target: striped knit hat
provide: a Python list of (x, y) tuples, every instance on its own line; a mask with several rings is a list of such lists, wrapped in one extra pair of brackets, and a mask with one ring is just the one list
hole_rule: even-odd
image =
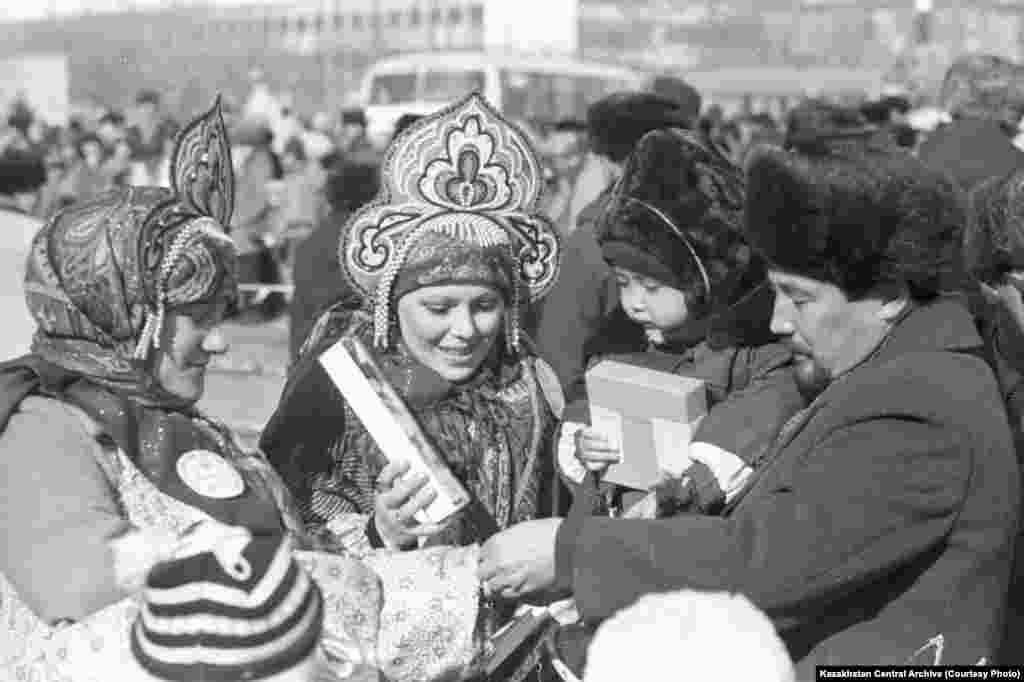
[(281, 536), (253, 536), (246, 529), (203, 523), (180, 556), (153, 569), (147, 581), (142, 608), (131, 632), (131, 650), (138, 663), (149, 673), (163, 680), (198, 682), (254, 680), (284, 673), (305, 663), (318, 648), (323, 624), (323, 601), (319, 588), (292, 558), (290, 542)]

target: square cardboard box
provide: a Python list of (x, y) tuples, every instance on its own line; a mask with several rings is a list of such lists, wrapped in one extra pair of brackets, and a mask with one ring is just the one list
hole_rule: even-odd
[(658, 481), (662, 470), (680, 472), (689, 465), (689, 444), (700, 421), (707, 411), (705, 382), (695, 378), (650, 369), (613, 360), (600, 361), (586, 373), (586, 381), (592, 427), (602, 432), (620, 449), (623, 461), (608, 468), (603, 480), (644, 491)]

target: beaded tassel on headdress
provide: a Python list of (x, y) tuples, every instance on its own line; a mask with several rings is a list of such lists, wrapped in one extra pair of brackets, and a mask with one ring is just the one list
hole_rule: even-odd
[(178, 233), (160, 264), (156, 289), (156, 304), (154, 308), (146, 311), (146, 321), (135, 350), (134, 357), (139, 360), (145, 360), (150, 346), (156, 349), (160, 348), (160, 339), (164, 325), (167, 303), (167, 284), (184, 249), (190, 240), (198, 233), (202, 231), (201, 225), (195, 221), (187, 225)]
[(505, 321), (506, 325), (505, 336), (508, 349), (512, 354), (517, 354), (520, 347), (520, 311), (521, 301), (520, 288), (522, 285), (521, 278), (519, 274), (520, 267), (519, 258), (515, 256), (512, 276), (512, 298), (509, 309), (506, 314)]

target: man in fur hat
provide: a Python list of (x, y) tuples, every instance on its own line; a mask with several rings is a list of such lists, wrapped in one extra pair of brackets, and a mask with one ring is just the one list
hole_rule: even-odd
[(638, 141), (649, 131), (666, 128), (688, 128), (693, 119), (676, 101), (652, 93), (620, 92), (606, 97), (591, 106), (587, 116), (587, 129), (591, 150), (605, 170), (606, 184), (599, 196), (580, 212), (576, 228), (566, 241), (559, 280), (544, 303), (537, 331), (538, 352), (553, 367), (564, 387), (568, 387), (584, 366), (584, 344), (597, 333), (605, 318), (617, 305), (617, 292), (610, 268), (603, 259), (593, 227), (605, 204), (615, 181), (621, 176), (623, 166)]
[(943, 270), (953, 269), (964, 215), (951, 181), (898, 149), (871, 149), (810, 156), (768, 149), (755, 156), (749, 169), (745, 210), (747, 235), (768, 263), (768, 276), (776, 295), (771, 326), (803, 361), (820, 365), (828, 377), (827, 387), (786, 425), (742, 489), (717, 516), (682, 515), (654, 521), (594, 517), (530, 521), (499, 532), (483, 546), (480, 576), (488, 590), (512, 597), (542, 593), (572, 593), (585, 623), (601, 622), (645, 593), (691, 588), (740, 592), (771, 617), (796, 664), (800, 680), (814, 679), (814, 665), (959, 664), (992, 663), (1000, 633), (1018, 519), (1020, 483), (1010, 430), (996, 378), (981, 352), (983, 345), (969, 312), (959, 299), (939, 295)]

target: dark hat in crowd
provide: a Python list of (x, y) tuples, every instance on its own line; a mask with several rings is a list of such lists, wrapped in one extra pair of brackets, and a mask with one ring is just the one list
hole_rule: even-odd
[(702, 99), (700, 94), (695, 88), (679, 78), (667, 75), (656, 76), (652, 81), (651, 86), (652, 92), (674, 101), (679, 105), (680, 109), (689, 119), (688, 128), (693, 128), (700, 117), (702, 105)]
[(348, 109), (343, 109), (341, 113), (341, 121), (342, 125), (359, 125), (365, 127), (367, 126), (367, 118), (364, 110), (360, 108), (350, 108)]
[(125, 122), (125, 117), (121, 112), (112, 110), (104, 113), (98, 121), (100, 125), (107, 124), (111, 124), (117, 126), (123, 125)]
[(552, 132), (586, 133), (587, 129), (587, 123), (577, 118), (563, 118), (556, 121), (552, 127)]
[(860, 110), (868, 123), (875, 125), (884, 125), (890, 123), (893, 112), (906, 115), (910, 110), (910, 102), (904, 97), (894, 95), (867, 102), (861, 105)]
[(279, 535), (253, 537), (246, 529), (227, 527), (223, 530), (205, 528), (195, 532), (215, 534), (210, 540), (200, 539), (201, 548), (191, 555), (160, 564), (149, 573), (143, 596), (144, 602), (131, 632), (131, 649), (137, 663), (152, 675), (165, 680), (189, 682), (252, 680), (286, 673), (309, 661), (320, 641), (323, 624), (323, 601), (321, 592), (305, 570), (293, 560), (291, 543)]
[(998, 282), (1008, 271), (1024, 269), (1024, 170), (1017, 170), (1008, 174), (991, 178), (981, 183), (971, 192), (969, 214), (964, 237), (964, 258), (967, 269), (977, 279), (990, 284)]
[(744, 199), (744, 180), (740, 170), (717, 150), (702, 143), (695, 133), (679, 129), (665, 129), (650, 132), (641, 139), (597, 224), (597, 238), (605, 258), (609, 263), (650, 277), (689, 294), (691, 303), (704, 302), (713, 306), (730, 305), (749, 291), (749, 282), (763, 277), (764, 271), (755, 272), (759, 262), (743, 236), (741, 215)]
[(654, 93), (638, 92), (620, 92), (606, 96), (589, 107), (587, 114), (587, 128), (592, 150), (617, 162), (624, 162), (638, 141), (650, 131), (665, 128), (689, 128), (692, 122), (691, 117), (676, 101)]
[(18, 100), (14, 104), (8, 117), (7, 122), (9, 126), (23, 133), (27, 131), (34, 121), (35, 117), (31, 108), (22, 100)]
[(745, 225), (751, 242), (775, 268), (834, 284), (852, 298), (864, 295), (882, 283), (906, 284), (915, 298), (930, 298), (956, 274), (964, 211), (953, 182), (945, 174), (930, 169), (910, 154), (895, 147), (869, 144), (858, 150), (826, 151), (820, 154), (802, 154), (776, 149), (759, 150), (748, 165)]
[(877, 127), (869, 123), (860, 110), (850, 107), (846, 107), (819, 100), (807, 100), (791, 110), (787, 118), (787, 128), (784, 146), (788, 149), (804, 152), (811, 152), (863, 144), (872, 138), (878, 131)]
[(395, 124), (394, 129), (393, 136), (397, 136), (412, 125), (423, 118), (425, 117), (420, 114), (405, 113), (401, 115)]
[(46, 169), (44, 160), (42, 156), (26, 151), (10, 149), (4, 152), (0, 157), (0, 195), (10, 195), (35, 192), (46, 182)]
[(157, 105), (160, 103), (161, 99), (160, 93), (155, 90), (149, 89), (145, 89), (138, 92), (135, 99), (136, 104), (150, 104)]

